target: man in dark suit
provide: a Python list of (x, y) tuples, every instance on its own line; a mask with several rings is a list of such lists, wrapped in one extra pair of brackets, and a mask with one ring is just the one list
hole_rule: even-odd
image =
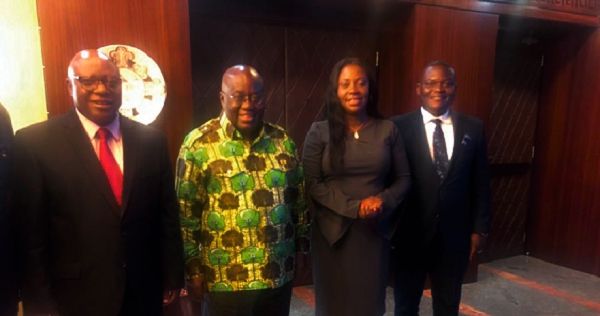
[(121, 103), (121, 81), (118, 68), (103, 54), (95, 50), (84, 50), (75, 55), (69, 66), (67, 83), (75, 108), (63, 115), (18, 131), (15, 137), (15, 205), (19, 215), (23, 273), (22, 296), (25, 315), (161, 315), (162, 304), (172, 302), (183, 282), (183, 255), (173, 175), (164, 134), (154, 129), (134, 122), (117, 114)]
[(490, 216), (490, 200), (489, 177), (483, 123), (477, 119), (450, 110), (457, 88), (454, 68), (444, 62), (434, 61), (425, 66), (421, 80), (417, 84), (416, 91), (422, 107), (418, 110), (393, 119), (402, 134), (407, 152), (413, 185), (411, 193), (406, 205), (406, 215), (395, 239), (395, 315), (417, 315), (426, 277), (430, 276), (434, 315), (457, 315), (460, 301), (462, 280), (469, 262), (480, 247), (488, 232)]
[(17, 292), (16, 275), (15, 271), (16, 267), (14, 230), (12, 209), (9, 205), (10, 193), (9, 172), (12, 167), (12, 154), (11, 150), (13, 139), (13, 131), (9, 115), (6, 109), (0, 103), (0, 259), (0, 316), (17, 315)]

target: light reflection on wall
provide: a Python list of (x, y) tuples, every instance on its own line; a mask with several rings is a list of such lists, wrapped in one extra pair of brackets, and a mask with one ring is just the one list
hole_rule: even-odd
[(15, 130), (33, 123), (45, 120), (47, 116), (40, 41), (36, 8), (36, 0), (0, 0), (0, 101), (10, 113), (13, 126)]

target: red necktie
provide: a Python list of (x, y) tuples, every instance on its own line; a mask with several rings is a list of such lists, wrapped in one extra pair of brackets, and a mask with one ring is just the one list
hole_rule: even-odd
[(433, 134), (433, 145), (434, 159), (436, 172), (442, 181), (445, 178), (448, 172), (449, 166), (449, 162), (444, 134), (441, 127), (442, 121), (439, 119), (435, 119), (431, 121), (437, 124)]
[(122, 203), (122, 199), (123, 177), (122, 172), (113, 155), (108, 145), (108, 139), (112, 136), (110, 132), (107, 128), (100, 128), (97, 132), (99, 139), (99, 160), (104, 170), (107, 177), (112, 190), (117, 202), (120, 206)]

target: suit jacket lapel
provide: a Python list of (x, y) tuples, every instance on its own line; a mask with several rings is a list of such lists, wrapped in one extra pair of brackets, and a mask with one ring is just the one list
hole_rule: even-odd
[(457, 160), (461, 157), (463, 152), (462, 149), (463, 145), (462, 144), (464, 129), (463, 123), (458, 114), (452, 112), (451, 117), (452, 115), (452, 121), (454, 136), (454, 140), (453, 153), (450, 162), (448, 173), (449, 176), (455, 164)]
[(131, 121), (125, 118), (121, 118), (121, 129), (123, 144), (123, 158), (124, 168), (123, 191), (123, 202), (122, 200), (123, 213), (125, 213), (133, 184), (134, 177), (137, 172), (138, 166), (138, 160), (140, 155), (139, 144), (140, 146), (140, 141), (136, 139), (137, 136)]
[(64, 126), (65, 130), (63, 137), (72, 145), (72, 151), (81, 161), (85, 171), (89, 174), (90, 178), (97, 187), (99, 192), (105, 197), (111, 209), (115, 215), (120, 216), (120, 209), (112, 192), (107, 178), (97, 157), (93, 147), (74, 109), (65, 116)]
[(423, 123), (423, 118), (419, 109), (415, 115), (413, 123), (415, 127), (413, 130), (416, 131), (415, 140), (417, 142), (419, 149), (418, 147), (419, 156), (424, 157), (428, 157), (423, 160), (429, 161), (431, 166), (435, 166), (430, 152), (429, 145), (427, 138), (427, 133), (425, 127)]
[(423, 118), (420, 110), (417, 110), (412, 123), (414, 127), (413, 129), (414, 133), (413, 138), (416, 143), (418, 157), (422, 157), (422, 161), (418, 164), (423, 170), (424, 174), (427, 174), (432, 177), (439, 181), (439, 178), (435, 170), (435, 165), (430, 151), (429, 144), (427, 138), (427, 133), (423, 122)]

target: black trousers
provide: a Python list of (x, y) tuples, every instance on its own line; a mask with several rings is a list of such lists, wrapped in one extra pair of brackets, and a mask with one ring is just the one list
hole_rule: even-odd
[(204, 311), (203, 316), (260, 316), (264, 315), (273, 316), (285, 316), (289, 315), (289, 311), (292, 291), (292, 282), (289, 282), (279, 288), (258, 290), (248, 290), (232, 292), (209, 292), (205, 297)]
[(17, 298), (16, 291), (15, 289), (15, 293), (9, 292), (11, 293), (6, 293), (0, 292), (0, 315), (5, 316), (16, 316), (18, 311), (18, 300)]
[(427, 275), (430, 277), (434, 316), (458, 315), (459, 306), (461, 297), (461, 288), (464, 275), (468, 266), (469, 255), (468, 251), (459, 252), (446, 249), (438, 235), (429, 246), (419, 249), (395, 248), (393, 255), (392, 269), (395, 270), (394, 284), (395, 316), (403, 316), (407, 315), (414, 316), (419, 314), (419, 306)]
[(139, 287), (132, 286), (130, 281), (126, 282), (126, 287), (120, 313), (119, 316), (135, 316), (139, 315), (150, 316), (159, 316), (163, 314), (162, 297), (162, 293), (157, 291), (152, 295), (146, 295), (149, 293), (142, 293), (139, 289)]
[(12, 231), (10, 223), (2, 218), (6, 214), (2, 214), (2, 210), (0, 210), (0, 316), (13, 316), (17, 315), (19, 298), (18, 297), (18, 280), (19, 270), (16, 263), (17, 252), (15, 250), (14, 239), (14, 235), (11, 235)]

